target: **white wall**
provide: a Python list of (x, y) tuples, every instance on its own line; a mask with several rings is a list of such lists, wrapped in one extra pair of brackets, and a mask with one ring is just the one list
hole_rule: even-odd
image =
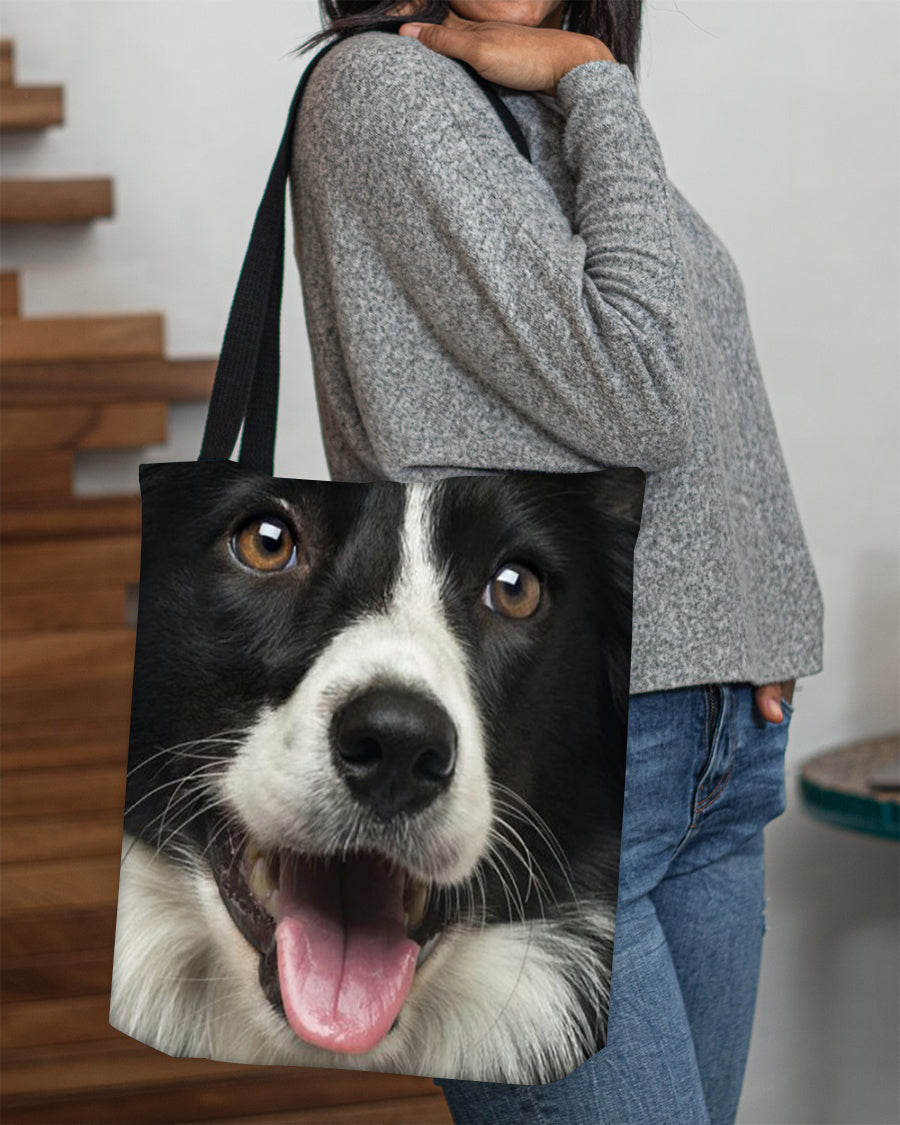
[[(743, 274), (757, 348), (826, 602), (826, 670), (799, 687), (789, 758), (791, 783), (801, 760), (824, 746), (897, 727), (898, 643), (898, 234), (898, 53), (900, 5), (891, 0), (647, 0), (641, 96), (659, 138), (670, 176), (729, 246)], [(20, 81), (65, 83), (68, 124), (45, 137), (3, 140), (4, 174), (113, 174), (116, 182), (116, 219), (82, 230), (4, 234), (4, 266), (23, 269), (26, 312), (162, 309), (171, 356), (216, 353), (252, 218), (301, 66), (288, 52), (319, 23), (314, 0), (3, 0), (3, 33), (17, 40)], [(896, 850), (814, 825), (794, 806), (769, 834), (771, 908), (761, 1002), (744, 1101), (744, 1122), (888, 1121), (897, 1114)], [(277, 468), (284, 475), (325, 477), (297, 282), (289, 262), (284, 323), (284, 374)], [(134, 457), (99, 455), (82, 461), (78, 486), (84, 491), (133, 487), (138, 459), (193, 459), (198, 451), (203, 411), (179, 407), (170, 444)], [(830, 939), (817, 947), (819, 920)]]

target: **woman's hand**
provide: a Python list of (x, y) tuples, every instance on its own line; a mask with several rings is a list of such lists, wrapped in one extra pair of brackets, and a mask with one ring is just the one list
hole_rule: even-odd
[(774, 723), (780, 723), (784, 717), (781, 705), (781, 698), (790, 703), (792, 700), (795, 683), (794, 679), (787, 681), (773, 683), (754, 687), (754, 697), (757, 708), (763, 718)]
[(429, 48), (447, 56), (463, 60), (489, 81), (514, 89), (555, 95), (558, 82), (570, 70), (584, 62), (599, 60), (616, 61), (607, 47), (596, 37), (557, 29), (526, 26), (499, 21), (474, 21), (463, 19), (450, 10), (442, 24), (422, 23), (407, 23), (400, 26), (398, 34), (416, 36)]

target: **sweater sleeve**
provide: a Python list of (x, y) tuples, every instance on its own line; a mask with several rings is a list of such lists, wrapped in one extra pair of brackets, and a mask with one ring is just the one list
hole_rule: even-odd
[[(332, 287), (355, 289), (359, 262), (375, 256), (390, 282), (380, 323), (370, 328), (380, 336), (390, 331), (391, 301), (402, 300), (413, 323), (483, 391), (572, 451), (592, 461), (658, 470), (682, 463), (690, 450), (696, 365), (690, 353), (689, 300), (671, 193), (658, 144), (639, 102), (633, 76), (624, 64), (590, 61), (571, 70), (558, 85), (557, 100), (565, 116), (563, 154), (576, 183), (575, 222), (570, 226), (548, 182), (515, 149), (481, 92), (458, 64), (405, 37), (378, 35), (380, 49), (333, 51), (313, 74), (301, 111), (303, 185), (329, 253)], [(354, 353), (364, 368), (365, 346)]]

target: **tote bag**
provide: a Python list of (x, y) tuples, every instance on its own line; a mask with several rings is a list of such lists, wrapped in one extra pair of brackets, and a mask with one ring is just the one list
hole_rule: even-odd
[[(307, 481), (273, 476), (286, 187), (295, 116), (309, 74), (333, 41), (305, 69), (257, 216), (228, 321), (198, 461), (141, 465), (142, 554), (111, 1008), (112, 1026), (164, 1052), (233, 1062), (331, 1067), (524, 1084), (558, 1081), (605, 1045), (621, 831), (631, 638), (632, 565), (644, 488), (643, 472), (618, 468), (588, 473), (483, 472), (420, 483)], [(525, 157), (524, 139), (497, 95), (469, 67)]]

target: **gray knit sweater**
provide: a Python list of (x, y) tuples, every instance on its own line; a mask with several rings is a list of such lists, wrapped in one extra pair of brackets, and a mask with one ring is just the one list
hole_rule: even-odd
[(771, 682), (813, 673), (821, 669), (822, 605), (755, 354), (741, 282), (727, 249), (667, 178), (659, 146), (627, 66), (608, 61), (586, 62), (563, 76), (555, 98), (498, 88), (528, 138), (533, 165), (518, 153), (484, 94), (461, 66), (411, 38), (373, 31), (341, 42), (317, 65), (304, 95), (296, 128), (291, 183), (298, 260), (328, 467), (335, 480), (410, 480), (490, 470), (586, 471), (612, 465), (638, 466), (649, 474), (635, 564), (632, 693), (717, 681)]

